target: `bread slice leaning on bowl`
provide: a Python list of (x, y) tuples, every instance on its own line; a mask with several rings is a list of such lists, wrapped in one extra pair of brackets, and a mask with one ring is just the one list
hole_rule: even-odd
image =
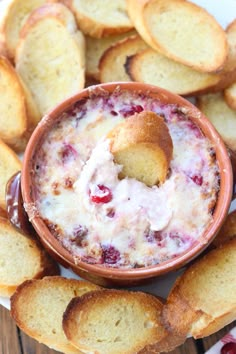
[(84, 87), (85, 75), (85, 55), (84, 38), (82, 34), (77, 28), (73, 15), (63, 4), (47, 4), (35, 10), (30, 16), (21, 31), (19, 44), (17, 48), (16, 61), (16, 69), (31, 92), (39, 109), (41, 115), (43, 115), (63, 100), (74, 94)]
[(11, 299), (11, 314), (17, 325), (28, 335), (42, 343), (56, 350), (70, 354), (80, 354), (81, 352), (68, 341), (62, 329), (62, 321), (63, 313), (71, 299), (76, 296), (80, 296), (90, 291), (99, 289), (99, 287), (91, 283), (85, 281), (56, 276), (52, 277), (46, 277), (42, 279), (26, 281), (18, 287)]
[(203, 72), (212, 72), (221, 69), (226, 59), (228, 50), (226, 35), (224, 31), (214, 18), (204, 9), (186, 0), (143, 0), (139, 1), (133, 0), (127, 0), (128, 13), (136, 29), (146, 42), (154, 49), (160, 52), (170, 58)]
[(1, 244), (0, 253), (0, 296), (8, 297), (12, 295), (20, 284), (26, 280), (36, 278), (42, 278), (47, 275), (58, 275), (60, 271), (58, 265), (45, 251), (39, 244), (39, 243), (29, 237), (18, 232), (6, 219), (0, 218), (0, 240)]

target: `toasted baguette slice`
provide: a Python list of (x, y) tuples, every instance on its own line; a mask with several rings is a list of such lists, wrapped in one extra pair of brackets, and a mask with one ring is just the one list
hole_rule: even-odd
[(132, 81), (126, 72), (124, 65), (125, 65), (127, 57), (131, 56), (139, 52), (148, 48), (147, 44), (143, 41), (141, 37), (137, 35), (135, 35), (120, 41), (107, 49), (102, 56), (99, 63), (100, 79), (101, 82), (122, 81)]
[(229, 214), (228, 215), (222, 227), (216, 237), (211, 244), (211, 246), (216, 247), (220, 246), (220, 245), (229, 240), (235, 237), (236, 237), (236, 209)]
[(6, 185), (9, 179), (17, 172), (21, 170), (21, 162), (20, 160), (14, 151), (2, 141), (0, 139), (0, 209), (6, 210), (6, 206), (5, 195)]
[(197, 100), (197, 106), (208, 118), (211, 121), (222, 137), (224, 141), (228, 146), (228, 147), (234, 151), (236, 151), (236, 137), (235, 133), (236, 129), (236, 111), (232, 110), (227, 104), (222, 93), (214, 93), (216, 94), (211, 94), (200, 96)]
[(22, 26), (26, 20), (31, 11), (40, 6), (44, 4), (47, 0), (10, 0), (4, 16), (2, 27), (2, 32), (5, 40), (7, 51), (8, 56), (12, 59), (14, 59), (15, 55), (16, 46), (19, 39), (19, 33)]
[[(234, 20), (234, 21), (230, 23), (228, 27), (226, 29), (226, 33), (228, 44), (229, 49), (227, 59), (223, 68), (220, 74), (221, 78), (220, 82), (216, 85), (216, 89), (218, 90), (222, 90), (226, 88), (231, 85), (235, 80), (236, 82), (236, 20)], [(214, 91), (216, 91), (215, 88)]]
[(110, 147), (111, 151), (114, 156), (115, 162), (123, 166), (122, 170), (120, 174), (120, 178), (128, 177), (137, 179), (149, 186), (152, 186), (156, 184), (162, 184), (165, 180), (168, 172), (169, 166), (173, 151), (173, 143), (168, 128), (161, 117), (153, 112), (144, 111), (128, 118), (116, 126), (107, 136), (111, 140)]
[(104, 37), (115, 34), (126, 32), (132, 29), (133, 27), (126, 10), (126, 0), (115, 0), (117, 1), (103, 0), (102, 2), (99, 0), (62, 0), (62, 2), (68, 6), (74, 14), (76, 18), (79, 27), (83, 33), (92, 37), (99, 38)]
[(219, 330), (236, 318), (236, 274), (235, 270), (236, 264), (236, 237), (220, 247), (210, 252), (190, 266), (177, 280), (168, 297), (166, 305), (164, 305), (163, 316), (165, 322), (170, 328), (178, 333), (187, 334), (196, 338), (200, 338), (205, 337)]
[(8, 297), (12, 295), (16, 289), (23, 281), (34, 278), (41, 278), (47, 275), (55, 275), (59, 274), (59, 268), (56, 262), (51, 259), (36, 241), (18, 232), (6, 219), (0, 218), (0, 238), (1, 242), (0, 255), (0, 296), (4, 296)]
[(73, 15), (63, 4), (47, 4), (33, 11), (21, 31), (19, 45), (17, 49), (16, 62), (16, 70), (32, 93), (41, 115), (43, 115), (63, 100), (74, 94), (79, 90), (84, 87), (84, 71), (85, 65), (84, 54), (84, 39), (82, 34), (77, 29)]
[(107, 48), (116, 43), (120, 40), (124, 38), (130, 37), (136, 33), (135, 31), (130, 31), (124, 33), (106, 37), (102, 38), (99, 39), (88, 36), (85, 37), (86, 41), (86, 72), (87, 76), (91, 77), (97, 80), (99, 80), (99, 67), (98, 69), (100, 59), (103, 54)]
[(0, 57), (0, 92), (1, 96), (0, 109), (0, 138), (16, 150), (21, 150), (25, 147), (29, 134), (28, 129), (31, 122), (40, 120), (40, 116), (32, 97), (9, 61), (4, 57)]
[(234, 83), (226, 89), (224, 93), (227, 104), (233, 109), (236, 110), (236, 82)]
[(151, 49), (148, 49), (129, 58), (126, 63), (126, 70), (133, 81), (137, 81), (155, 85), (171, 91), (177, 94), (186, 95), (192, 95), (204, 89), (209, 88), (217, 84), (220, 80), (220, 75), (200, 72), (185, 65), (168, 58), (165, 56)]
[[(169, 343), (168, 335), (172, 336), (165, 330), (160, 321), (160, 315), (163, 305), (157, 298), (149, 294), (138, 292), (131, 292), (119, 290), (105, 290), (103, 291), (96, 291), (86, 294), (81, 297), (77, 297), (71, 300), (63, 316), (63, 329), (69, 341), (80, 350), (84, 352), (90, 352), (100, 354), (106, 354), (110, 353), (115, 354), (148, 353), (152, 352), (152, 346), (156, 349), (155, 353), (168, 349), (168, 344), (164, 347), (164, 342)], [(148, 345), (150, 346), (148, 351), (142, 350)], [(171, 346), (174, 347), (174, 340)]]
[(92, 290), (100, 289), (99, 287), (89, 282), (61, 277), (46, 277), (40, 280), (30, 280), (25, 282), (19, 286), (14, 294), (11, 298), (11, 314), (17, 325), (27, 334), (42, 343), (47, 345), (53, 349), (67, 353), (76, 354), (82, 353), (80, 351), (70, 344), (65, 335), (62, 328), (62, 321), (63, 313), (71, 299), (76, 296), (80, 296)]
[(228, 50), (226, 36), (224, 31), (212, 16), (202, 8), (190, 2), (183, 0), (143, 0), (139, 1), (133, 0), (127, 0), (129, 15), (136, 29), (146, 42), (154, 49), (174, 60), (194, 68), (200, 71), (209, 72), (216, 71), (222, 67), (226, 59)]

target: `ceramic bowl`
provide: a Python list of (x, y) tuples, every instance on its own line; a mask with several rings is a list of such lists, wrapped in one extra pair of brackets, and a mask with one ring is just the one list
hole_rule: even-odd
[[(207, 118), (193, 105), (190, 102), (179, 96), (157, 87), (139, 83), (109, 83), (95, 86), (85, 89), (74, 96), (61, 103), (47, 115), (42, 120), (35, 130), (27, 146), (24, 157), (21, 181), (22, 194), (28, 216), (42, 243), (49, 253), (63, 265), (70, 268), (76, 273), (82, 277), (104, 286), (113, 286), (117, 285), (124, 286), (130, 286), (144, 282), (182, 267), (199, 255), (210, 243), (214, 238), (222, 225), (227, 214), (231, 202), (233, 178), (231, 165), (227, 150), (221, 138)], [(220, 189), (213, 215), (213, 220), (202, 235), (199, 240), (195, 241), (189, 249), (180, 255), (174, 258), (159, 264), (142, 268), (125, 269), (105, 267), (104, 265), (94, 264), (90, 264), (80, 261), (76, 264), (70, 252), (63, 247), (51, 233), (41, 217), (35, 211), (35, 188), (33, 176), (33, 166), (35, 157), (40, 148), (41, 143), (44, 136), (51, 128), (59, 116), (70, 108), (76, 102), (86, 98), (98, 95), (102, 92), (110, 93), (116, 90), (125, 90), (131, 93), (138, 92), (150, 97), (160, 100), (162, 104), (171, 103), (176, 104), (185, 109), (189, 114), (193, 122), (197, 124), (206, 137), (213, 143), (218, 161), (220, 174)]]

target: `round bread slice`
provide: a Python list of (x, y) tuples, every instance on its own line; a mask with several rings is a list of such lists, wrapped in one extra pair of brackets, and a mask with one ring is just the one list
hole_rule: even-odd
[[(152, 353), (153, 348), (155, 353), (170, 348), (168, 336), (172, 337), (161, 324), (160, 317), (163, 305), (157, 298), (151, 295), (140, 292), (132, 292), (121, 290), (105, 290), (103, 291), (95, 291), (73, 299), (69, 304), (63, 316), (63, 329), (69, 341), (80, 350), (84, 352), (102, 354), (106, 354), (110, 353), (115, 354)], [(172, 348), (178, 343), (173, 341)], [(144, 349), (149, 344), (148, 350)], [(164, 345), (165, 341), (166, 347)]]
[(194, 68), (200, 71), (209, 72), (215, 71), (221, 68), (226, 60), (228, 49), (226, 35), (224, 31), (214, 18), (205, 10), (199, 6), (185, 0), (143, 0), (139, 1), (133, 0), (127, 0), (128, 12), (133, 23), (136, 29), (143, 38), (151, 47), (172, 59)]
[(219, 330), (231, 322), (236, 319), (236, 274), (235, 270), (236, 264), (236, 238), (234, 238), (211, 251), (191, 265), (176, 281), (167, 299), (167, 303), (163, 306), (163, 317), (164, 323), (176, 333), (187, 334), (196, 338), (200, 338), (208, 336)]
[(203, 90), (209, 89), (220, 81), (221, 77), (219, 74), (215, 74), (200, 72), (179, 62), (172, 60), (152, 49), (148, 49), (128, 58), (125, 66), (128, 73), (133, 81), (143, 82), (149, 84), (155, 85), (168, 90), (174, 93), (182, 95), (193, 95)]
[(64, 3), (71, 9), (75, 16), (79, 27), (83, 33), (88, 35), (92, 37), (99, 38), (115, 34), (126, 32), (132, 29), (133, 27), (126, 10), (126, 0), (117, 0), (113, 1), (107, 0), (99, 1), (101, 0), (64, 0)]
[(100, 81), (104, 83), (106, 82), (119, 81), (131, 81), (130, 76), (126, 73), (125, 66), (126, 61), (128, 57), (148, 48), (147, 44), (143, 40), (139, 35), (135, 35), (121, 40), (108, 48), (104, 52), (100, 59), (99, 63)]
[(110, 149), (114, 157), (115, 162), (123, 166), (122, 170), (120, 174), (120, 178), (128, 177), (136, 179), (144, 183), (148, 186), (152, 186), (157, 184), (161, 184), (165, 181), (168, 171), (173, 151), (173, 143), (168, 128), (165, 123), (163, 118), (152, 112), (144, 111), (126, 119), (115, 127), (107, 136), (111, 141)]
[(222, 93), (221, 92), (214, 94), (209, 94), (198, 97), (197, 101), (197, 105), (199, 109), (203, 112), (216, 128), (226, 144), (231, 150), (236, 151), (236, 137), (235, 133), (236, 129), (236, 111), (230, 108), (226, 102)]
[(16, 54), (16, 69), (31, 92), (41, 114), (43, 115), (62, 101), (77, 92), (84, 87), (85, 57), (84, 38), (81, 32), (77, 30), (76, 22), (73, 15), (68, 8), (61, 4), (57, 3), (50, 3), (38, 8), (31, 13), (21, 31), (19, 44)]
[(6, 44), (8, 56), (12, 59), (14, 59), (15, 55), (16, 46), (19, 39), (19, 33), (22, 26), (26, 20), (31, 11), (40, 6), (44, 4), (47, 0), (10, 0), (8, 5), (5, 11), (5, 15), (3, 21), (2, 27), (2, 31)]
[(130, 31), (123, 33), (119, 34), (101, 38), (99, 39), (88, 36), (85, 37), (86, 43), (86, 75), (95, 79), (98, 80), (100, 79), (99, 74), (99, 67), (98, 69), (100, 59), (106, 49), (123, 39), (131, 36), (137, 33), (134, 31)]
[(81, 352), (69, 343), (62, 329), (62, 321), (63, 313), (71, 299), (93, 290), (99, 289), (99, 287), (91, 283), (84, 281), (69, 278), (59, 277), (46, 277), (40, 280), (30, 280), (25, 282), (19, 286), (14, 294), (11, 298), (11, 314), (17, 325), (28, 335), (42, 343), (56, 350), (69, 354), (80, 354)]
[(0, 250), (0, 296), (10, 297), (16, 289), (23, 281), (34, 278), (41, 278), (47, 275), (56, 275), (60, 273), (57, 263), (49, 257), (39, 244), (34, 240), (18, 232), (6, 219), (0, 218), (0, 241), (1, 245)]

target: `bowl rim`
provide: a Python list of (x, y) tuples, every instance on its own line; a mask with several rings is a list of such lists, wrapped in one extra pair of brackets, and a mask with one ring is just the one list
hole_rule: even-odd
[[(204, 250), (214, 238), (222, 225), (228, 213), (232, 198), (233, 180), (232, 167), (227, 149), (221, 137), (212, 124), (200, 110), (191, 103), (182, 97), (161, 88), (147, 84), (134, 82), (114, 82), (112, 83), (99, 84), (87, 88), (70, 97), (59, 104), (47, 114), (42, 119), (34, 131), (27, 145), (24, 156), (21, 177), (21, 189), (25, 208), (30, 220), (39, 236), (41, 241), (50, 253), (57, 256), (60, 260), (68, 266), (105, 278), (124, 279), (143, 279), (155, 277), (180, 268), (181, 267), (192, 260)], [(56, 119), (72, 105), (81, 99), (113, 92), (116, 90), (135, 92), (139, 92), (152, 97), (158, 98), (161, 102), (177, 104), (187, 110), (190, 117), (200, 128), (213, 143), (216, 153), (216, 157), (219, 162), (220, 167), (220, 188), (215, 209), (213, 215), (213, 220), (199, 239), (195, 241), (191, 248), (174, 258), (155, 265), (139, 268), (118, 268), (96, 264), (90, 264), (83, 261), (75, 261), (69, 251), (65, 249), (55, 237), (51, 233), (37, 212), (33, 198), (32, 185), (33, 171), (31, 167), (33, 158), (43, 136), (53, 124)]]

